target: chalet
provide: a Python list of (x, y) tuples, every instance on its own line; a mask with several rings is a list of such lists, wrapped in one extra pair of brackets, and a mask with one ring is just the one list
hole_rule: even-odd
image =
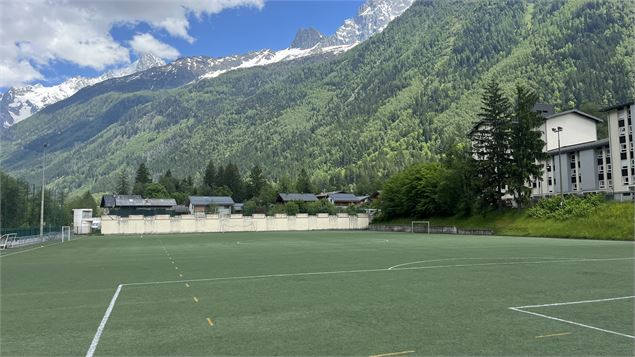
[(235, 203), (231, 197), (227, 196), (190, 196), (189, 199), (190, 203), (189, 208), (190, 213), (194, 215), (199, 215), (209, 213), (220, 213), (224, 214), (231, 213)]
[(139, 195), (104, 195), (101, 200), (100, 207), (103, 208), (105, 213), (111, 215), (115, 215), (125, 217), (132, 215), (142, 215), (146, 216), (159, 215), (174, 215), (174, 209), (177, 205), (175, 199), (147, 199), (143, 198)]
[(322, 199), (326, 200), (338, 207), (342, 208), (354, 205), (359, 205), (363, 203), (368, 201), (369, 197), (367, 196), (357, 196), (351, 193), (346, 192), (342, 191), (336, 191), (334, 192), (323, 193), (318, 196)]
[(279, 193), (276, 200), (277, 203), (301, 202), (314, 202), (319, 201), (315, 194), (309, 193)]

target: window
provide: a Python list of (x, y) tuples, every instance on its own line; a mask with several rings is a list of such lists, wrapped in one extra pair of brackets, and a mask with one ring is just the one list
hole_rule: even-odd
[(625, 122), (623, 118), (623, 115), (620, 119), (619, 117), (618, 123), (618, 127), (620, 128), (623, 128), (625, 126)]
[(624, 169), (622, 169), (621, 174), (622, 172), (622, 176), (627, 177), (628, 175), (628, 169), (626, 168)]
[(599, 166), (598, 167), (598, 171), (600, 174), (604, 173), (604, 167), (605, 166), (601, 165)]
[(597, 165), (601, 165), (603, 164), (603, 160), (602, 157), (598, 157), (597, 160)]
[(610, 173), (612, 172), (612, 166), (609, 162), (606, 166), (607, 172)]
[(576, 183), (576, 177), (574, 176), (572, 177), (571, 178), (571, 183)]
[(622, 153), (626, 152), (627, 148), (627, 146), (624, 142), (623, 144), (620, 144), (620, 150)]
[(628, 185), (629, 183), (629, 178), (630, 177), (626, 176), (622, 178), (622, 181), (623, 185)]
[(626, 128), (622, 126), (618, 128), (618, 133), (620, 136), (624, 136), (626, 133)]
[(606, 163), (609, 164), (611, 163), (611, 159), (609, 155), (608, 157), (609, 154), (607, 154), (607, 157), (605, 159)]
[(612, 182), (610, 180), (612, 179), (612, 175), (609, 171), (609, 173), (607, 173), (607, 179), (610, 181), (608, 182)]
[(608, 187), (611, 188), (613, 186), (612, 181), (613, 180), (608, 180), (607, 183)]
[(627, 159), (627, 154), (626, 152), (622, 152), (621, 154), (620, 152), (620, 159), (625, 160)]
[(600, 189), (604, 189), (605, 188), (605, 184), (604, 180), (599, 180), (599, 187)]
[(575, 169), (572, 169), (571, 172), (571, 176), (574, 177), (576, 176), (576, 172), (577, 173)]
[(552, 178), (548, 178), (548, 186), (552, 186), (553, 182), (552, 183)]
[(572, 190), (578, 190), (578, 185), (575, 183), (573, 183), (572, 186)]
[(626, 143), (626, 137), (624, 136), (620, 136), (619, 139), (619, 143), (624, 144), (622, 143)]
[(547, 172), (551, 172), (552, 170), (551, 164), (547, 164), (546, 166), (546, 170)]

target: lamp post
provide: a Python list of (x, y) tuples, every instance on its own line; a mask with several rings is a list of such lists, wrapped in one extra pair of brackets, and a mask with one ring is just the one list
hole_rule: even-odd
[(562, 172), (562, 164), (561, 149), (560, 134), (563, 130), (564, 129), (560, 126), (556, 127), (558, 128), (552, 128), (552, 131), (557, 134), (558, 141), (558, 145), (559, 167), (559, 185), (560, 187), (561, 205), (564, 201), (563, 189)]
[(46, 153), (46, 149), (48, 145), (46, 142), (43, 147), (42, 166), (42, 176), (41, 199), (40, 220), (40, 237), (43, 242), (43, 236), (44, 216), (44, 199), (45, 177), (45, 173)]

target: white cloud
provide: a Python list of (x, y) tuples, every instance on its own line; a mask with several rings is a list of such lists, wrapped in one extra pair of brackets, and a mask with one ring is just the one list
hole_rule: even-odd
[(150, 34), (146, 33), (144, 34), (138, 34), (134, 36), (130, 43), (131, 48), (138, 53), (150, 53), (162, 58), (170, 60), (176, 59), (180, 55), (179, 51), (172, 47), (158, 40)]
[[(39, 69), (49, 65), (54, 61), (66, 61), (81, 66), (102, 70), (109, 66), (130, 62), (129, 51), (126, 47), (113, 39), (109, 32), (114, 25), (147, 23), (155, 30), (163, 30), (171, 36), (192, 43), (195, 39), (188, 34), (189, 26), (188, 15), (199, 18), (205, 15), (218, 13), (228, 8), (242, 6), (262, 7), (265, 0), (63, 0), (0, 0), (0, 88), (42, 78)], [(150, 46), (170, 58), (176, 50), (149, 35), (130, 42), (141, 46)]]

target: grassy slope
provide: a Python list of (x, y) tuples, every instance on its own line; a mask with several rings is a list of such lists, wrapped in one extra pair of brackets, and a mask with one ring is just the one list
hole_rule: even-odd
[[(354, 232), (274, 232), (266, 233), (204, 234), (165, 236), (89, 238), (1, 258), (1, 343), (3, 355), (84, 355), (118, 283), (176, 281), (168, 284), (123, 287), (95, 355), (142, 355), (368, 355), (411, 350), (417, 355), (611, 355), (632, 355), (633, 345), (630, 339), (507, 310), (512, 306), (595, 299), (633, 295), (633, 243), (621, 242), (434, 235), (427, 237), (398, 233)], [(533, 310), (628, 334), (633, 323), (633, 304), (630, 300), (539, 309)], [(209, 281), (182, 281), (187, 279), (371, 269), (353, 273), (283, 276)], [(390, 266), (423, 260), (431, 261), (408, 265), (425, 269), (385, 270)], [(571, 335), (541, 339), (534, 337), (564, 332)], [(565, 261), (571, 259), (622, 258), (618, 260)], [(216, 323), (211, 328), (205, 320), (208, 316)]]
[[(530, 217), (523, 211), (510, 211), (502, 213), (491, 213), (486, 216), (454, 217), (438, 217), (430, 219), (432, 225), (440, 225), (455, 226), (463, 228), (482, 228), (493, 229), (497, 235), (569, 238), (587, 238), (625, 240), (634, 240), (635, 215), (633, 203), (625, 203), (611, 202), (600, 206), (595, 213), (588, 217), (574, 218), (564, 221), (549, 219), (538, 219)], [(410, 225), (411, 218), (391, 220), (384, 224)]]

